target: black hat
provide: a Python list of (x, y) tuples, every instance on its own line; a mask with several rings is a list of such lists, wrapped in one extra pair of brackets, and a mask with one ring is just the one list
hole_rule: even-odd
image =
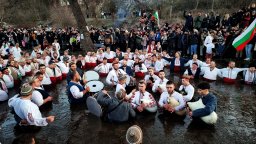
[(248, 67), (250, 68), (251, 67), (256, 67), (256, 65), (252, 63), (250, 63)]
[(204, 90), (207, 89), (210, 89), (210, 84), (206, 82), (201, 82), (203, 83), (198, 84), (197, 88), (198, 86), (198, 89)]
[(56, 63), (52, 60), (50, 60), (48, 64), (50, 65)]
[(63, 61), (68, 61), (69, 59), (69, 57), (65, 56), (64, 58), (63, 56)]
[(3, 72), (7, 69), (9, 68), (5, 67), (1, 69), (1, 72)]

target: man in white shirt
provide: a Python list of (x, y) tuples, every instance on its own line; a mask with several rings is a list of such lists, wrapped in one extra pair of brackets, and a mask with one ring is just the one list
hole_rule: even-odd
[(112, 63), (113, 61), (114, 56), (115, 58), (115, 53), (112, 51), (110, 51), (110, 47), (108, 47), (107, 46), (106, 51), (104, 54), (104, 58), (105, 56), (108, 60), (108, 63)]
[(215, 39), (211, 42), (213, 43), (208, 43), (206, 46), (206, 58), (212, 58), (213, 56), (213, 50), (215, 47), (216, 40)]
[(165, 73), (162, 69), (160, 72), (159, 70), (159, 79), (155, 81), (154, 86), (153, 84), (152, 91), (155, 92), (159, 92), (160, 94), (165, 91), (166, 91), (166, 82), (169, 80), (165, 78)]
[(152, 58), (152, 63), (155, 69), (155, 71), (156, 75), (158, 73), (162, 70), (163, 70), (164, 66), (162, 62), (158, 60), (156, 55), (153, 55)]
[(0, 70), (0, 102), (4, 101), (8, 99), (8, 90), (5, 83), (2, 78), (3, 76), (2, 72)]
[(87, 95), (90, 90), (90, 88), (89, 87), (83, 88), (85, 87), (81, 85), (80, 80), (81, 79), (79, 73), (77, 71), (74, 71), (70, 72), (71, 79), (72, 78), (67, 87), (67, 93), (69, 100), (70, 104), (83, 104), (85, 103), (88, 96), (89, 95)]
[[(122, 74), (120, 74), (118, 78), (118, 84), (116, 85), (116, 89), (115, 93), (116, 95), (118, 91), (119, 92), (121, 89), (125, 91), (126, 93), (126, 88), (125, 90), (126, 86), (126, 82), (127, 76)], [(125, 99), (128, 100), (130, 99), (132, 95), (136, 90), (137, 89), (133, 89), (130, 93), (131, 94), (126, 94)]]
[(202, 61), (200, 60), (198, 60), (198, 58), (197, 54), (194, 54), (193, 57), (194, 58), (190, 60), (184, 65), (186, 66), (190, 66), (188, 67), (192, 68), (193, 63), (197, 63), (199, 68), (200, 67), (202, 66)]
[(203, 75), (204, 80), (211, 82), (211, 81), (215, 81), (217, 80), (217, 76), (222, 77), (219, 69), (215, 67), (217, 66), (216, 65), (215, 61), (211, 61), (210, 66), (206, 67), (202, 67), (201, 70), (201, 75)]
[(230, 84), (234, 84), (237, 77), (237, 74), (242, 71), (246, 70), (248, 68), (237, 68), (235, 67), (235, 63), (234, 61), (230, 61), (227, 68), (220, 69), (221, 75), (223, 79), (224, 82)]
[(95, 71), (99, 72), (100, 77), (106, 77), (108, 74), (112, 66), (110, 65), (112, 64), (107, 63), (107, 58), (103, 58), (103, 62), (94, 68)]
[[(166, 84), (166, 87), (167, 91), (163, 92), (160, 97), (160, 99), (158, 103), (160, 107), (161, 108), (162, 108), (167, 111), (171, 113), (176, 112), (183, 111), (185, 107), (185, 102), (181, 94), (175, 91), (175, 86), (173, 82), (172, 81), (168, 81)], [(179, 104), (175, 105), (173, 101), (174, 101)]]
[(154, 68), (150, 67), (148, 69), (148, 73), (150, 74), (146, 75), (144, 79), (147, 84), (147, 87), (153, 88), (152, 87), (156, 80), (160, 79), (159, 78), (158, 76), (154, 74)]
[(10, 89), (8, 88), (13, 88), (14, 86), (14, 80), (8, 69), (9, 68), (3, 68), (2, 71), (3, 75), (3, 79), (5, 83), (7, 88)]
[(256, 84), (256, 72), (255, 65), (253, 64), (249, 64), (249, 68), (248, 69), (244, 71), (243, 76), (244, 76), (244, 80), (245, 84), (251, 85), (252, 84)]
[(120, 74), (124, 74), (125, 76), (126, 72), (125, 72), (121, 69), (119, 69), (119, 63), (113, 63), (112, 65), (113, 69), (108, 73), (106, 80), (107, 84), (110, 85), (115, 86), (117, 84), (118, 80), (118, 75)]
[(49, 105), (50, 107), (53, 97), (48, 94), (41, 86), (41, 82), (40, 81), (37, 77), (33, 77), (31, 80), (31, 82), (30, 82), (34, 90), (33, 90), (31, 99), (38, 107), (45, 106)]
[(49, 116), (45, 118), (43, 118), (40, 111), (39, 110), (38, 106), (31, 101), (32, 94), (33, 88), (27, 83), (26, 83), (22, 85), (20, 93), (20, 97), (14, 97), (8, 101), (9, 105), (9, 106), (14, 109), (15, 121), (16, 119), (17, 124), (21, 124), (21, 121), (24, 120), (27, 122), (27, 125), (44, 126), (48, 125), (48, 124), (53, 122), (55, 118), (54, 116)]
[(194, 91), (195, 91), (193, 86), (190, 84), (189, 79), (191, 79), (187, 76), (183, 76), (182, 80), (182, 84), (179, 88), (180, 93), (182, 94), (183, 98), (185, 101), (186, 102), (192, 101), (190, 100), (192, 99), (194, 95)]
[(20, 59), (22, 50), (20, 48), (18, 43), (16, 43), (16, 45), (13, 49), (13, 54), (14, 58), (19, 59)]
[(135, 92), (131, 99), (131, 103), (133, 108), (137, 110), (139, 112), (141, 112), (145, 110), (148, 112), (152, 112), (153, 113), (157, 111), (157, 107), (156, 102), (154, 98), (150, 93), (146, 91), (146, 84), (143, 79), (139, 83), (139, 91)]
[(40, 80), (42, 85), (47, 89), (50, 88), (52, 83), (50, 78), (48, 74), (46, 72), (46, 66), (44, 64), (40, 64), (39, 66), (39, 70), (42, 74), (43, 75), (43, 79)]
[(129, 59), (129, 57), (127, 53), (123, 55), (125, 56), (124, 57), (123, 60), (120, 61), (121, 67), (122, 65), (124, 60), (128, 61), (127, 62), (127, 66), (133, 67), (134, 61), (134, 60)]

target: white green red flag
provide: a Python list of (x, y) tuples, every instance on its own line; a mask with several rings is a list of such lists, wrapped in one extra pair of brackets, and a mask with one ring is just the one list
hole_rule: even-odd
[(232, 44), (236, 49), (238, 51), (242, 51), (250, 40), (254, 37), (256, 30), (256, 19), (254, 19), (254, 21), (248, 26), (250, 27), (247, 27), (245, 31), (241, 33), (238, 37), (235, 38)]
[(158, 11), (155, 11), (153, 15), (154, 15), (155, 19), (157, 19), (157, 23), (159, 27), (160, 24), (160, 21)]

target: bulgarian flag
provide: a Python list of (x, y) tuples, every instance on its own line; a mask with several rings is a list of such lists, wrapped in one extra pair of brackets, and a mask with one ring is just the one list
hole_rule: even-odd
[(256, 19), (254, 19), (254, 20), (247, 29), (236, 38), (234, 40), (232, 44), (236, 49), (238, 51), (242, 51), (250, 40), (254, 37), (256, 30)]
[(160, 21), (158, 11), (155, 11), (153, 15), (155, 15), (153, 16), (157, 19), (158, 27), (160, 25)]

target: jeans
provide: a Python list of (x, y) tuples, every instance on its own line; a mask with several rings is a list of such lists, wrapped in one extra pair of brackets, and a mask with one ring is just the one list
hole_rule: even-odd
[(224, 45), (220, 44), (217, 44), (216, 48), (217, 46), (217, 54), (218, 56), (222, 56), (223, 51), (224, 49)]
[(253, 44), (247, 44), (245, 48), (246, 54), (246, 58), (249, 58), (250, 60), (252, 53)]
[(197, 46), (199, 45), (196, 44), (194, 44), (190, 46), (190, 53), (191, 55), (196, 54), (197, 54)]

